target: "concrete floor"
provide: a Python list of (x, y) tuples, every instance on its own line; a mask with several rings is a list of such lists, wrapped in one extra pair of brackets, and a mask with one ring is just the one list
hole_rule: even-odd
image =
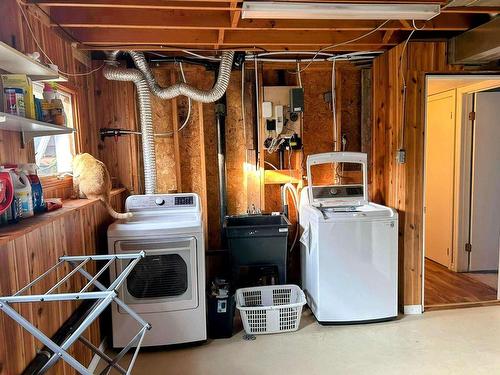
[(486, 307), (429, 312), (418, 316), (405, 316), (396, 321), (366, 325), (334, 326), (323, 327), (317, 324), (309, 310), (304, 311), (300, 331), (284, 334), (259, 336), (253, 341), (243, 341), (241, 331), (230, 339), (214, 340), (200, 346), (171, 350), (142, 351), (138, 358), (133, 374), (153, 375), (158, 374), (206, 375), (237, 374), (303, 375), (328, 374), (348, 375), (363, 374), (375, 375), (408, 374), (456, 374), (500, 374), (500, 306)]

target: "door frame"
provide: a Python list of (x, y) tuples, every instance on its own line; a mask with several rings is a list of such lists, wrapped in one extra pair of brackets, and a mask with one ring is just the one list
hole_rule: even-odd
[[(452, 97), (454, 102), (453, 105), (453, 149), (454, 147), (452, 164), (454, 169), (456, 168), (456, 156), (457, 135), (457, 128), (459, 124), (457, 113), (457, 94), (456, 89), (451, 89), (444, 91), (427, 96), (425, 101), (426, 109), (431, 101)], [(456, 170), (454, 170), (452, 178), (452, 188), (451, 194), (453, 198), (453, 201), (451, 205), (451, 216), (452, 220), (451, 227), (451, 237), (450, 252), (448, 256), (446, 267), (451, 269), (454, 265), (455, 255), (454, 248), (455, 250), (455, 221), (456, 217), (455, 212), (456, 204), (455, 200), (456, 190)], [(423, 187), (423, 231), (424, 245), (425, 247), (426, 233), (426, 224), (427, 212), (426, 199), (427, 173), (425, 169), (428, 151), (427, 136), (427, 128), (426, 126), (424, 136), (424, 173), (423, 178), (424, 182)], [(427, 125), (427, 110), (426, 110), (425, 119)]]
[[(423, 186), (423, 202), (425, 202), (425, 186), (426, 172), (425, 168), (427, 121), (427, 104), (429, 80), (436, 79), (450, 80), (471, 79), (471, 85), (455, 88), (457, 101), (456, 114), (457, 123), (455, 127), (455, 167), (453, 212), (454, 210), (453, 241), (453, 249), (451, 258), (453, 262), (450, 268), (457, 273), (467, 271), (468, 265), (468, 257), (465, 251), (465, 245), (468, 240), (468, 232), (470, 224), (470, 196), (471, 182), (470, 178), (472, 150), (472, 129), (470, 125), (469, 114), (474, 108), (473, 94), (479, 92), (500, 87), (500, 74), (436, 74), (428, 73), (425, 77), (424, 101), (425, 105), (424, 112), (424, 119)], [(426, 254), (425, 247), (425, 203), (422, 206), (423, 229), (420, 244), (422, 249), (421, 296), (421, 312), (425, 311), (425, 259)], [(499, 279), (499, 288), (497, 296), (500, 300), (500, 276)]]

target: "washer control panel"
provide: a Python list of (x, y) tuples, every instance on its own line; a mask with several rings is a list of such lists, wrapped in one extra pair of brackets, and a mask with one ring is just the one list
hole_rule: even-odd
[(137, 211), (152, 210), (186, 209), (199, 208), (199, 198), (197, 194), (191, 193), (186, 193), (184, 194), (163, 194), (141, 195), (133, 195), (128, 197), (125, 204), (126, 208), (126, 211), (131, 212)]

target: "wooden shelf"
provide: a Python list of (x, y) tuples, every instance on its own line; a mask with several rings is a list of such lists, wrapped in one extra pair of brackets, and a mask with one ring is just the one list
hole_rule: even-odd
[(67, 79), (60, 76), (58, 72), (43, 64), (25, 55), (19, 51), (0, 41), (0, 70), (13, 74), (25, 74), (29, 76), (32, 81), (66, 81)]
[[(19, 223), (14, 224), (10, 224), (0, 227), (0, 245), (6, 242), (11, 241), (32, 231), (43, 226), (47, 225), (61, 217), (83, 208), (88, 205), (103, 204), (97, 199), (71, 199), (63, 201), (63, 207), (57, 210), (49, 212), (38, 214), (32, 217), (21, 220)], [(110, 196), (113, 197), (120, 194), (124, 194), (127, 190), (124, 188), (117, 188), (112, 190)]]
[(60, 126), (31, 119), (0, 112), (0, 130), (13, 131), (22, 133), (23, 141), (25, 143), (31, 140), (35, 137), (42, 136), (65, 134), (73, 133), (75, 129), (64, 126)]

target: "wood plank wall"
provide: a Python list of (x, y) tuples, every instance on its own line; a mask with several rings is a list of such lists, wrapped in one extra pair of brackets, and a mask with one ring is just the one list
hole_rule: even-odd
[[(0, 295), (7, 295), (25, 284), (36, 275), (42, 272), (62, 254), (87, 254), (106, 250), (105, 235), (110, 218), (100, 204), (88, 204), (11, 241), (0, 240)], [(128, 147), (135, 147), (134, 142), (125, 149), (111, 143), (105, 149), (99, 139), (99, 128), (118, 124), (121, 128), (134, 127), (135, 115), (134, 91), (130, 84), (124, 83), (117, 87), (105, 88), (105, 98), (101, 98), (101, 86), (108, 83), (101, 80), (95, 85), (96, 77), (102, 77), (101, 71), (93, 75), (69, 76), (69, 82), (63, 84), (73, 92), (77, 110), (75, 114), (78, 126), (75, 141), (80, 152), (88, 152), (104, 160), (112, 176), (132, 191), (139, 191), (140, 172), (139, 163), (125, 157), (128, 153)], [(89, 56), (73, 49), (70, 43), (50, 28), (41, 15), (35, 16), (27, 12), (28, 19), (38, 40), (52, 60), (65, 72), (81, 74), (92, 69)], [(0, 314), (0, 374), (10, 375), (20, 373), (34, 356), (36, 349), (41, 346), (19, 328), (4, 314)], [(0, 40), (26, 53), (39, 51), (15, 0), (1, 0), (0, 5), (2, 20), (0, 27)], [(49, 335), (55, 332), (75, 308), (75, 304), (46, 304), (29, 308), (23, 306), (23, 313)], [(16, 132), (0, 131), (0, 164), (7, 162), (34, 162), (33, 143), (21, 148), (20, 135)], [(50, 182), (46, 187), (46, 197), (67, 197), (71, 189), (71, 179), (67, 179), (61, 184)], [(88, 364), (92, 354), (77, 343), (72, 350), (83, 363)], [(51, 373), (68, 375), (76, 373), (66, 365), (59, 364)], [(100, 342), (99, 325), (95, 324), (88, 335), (97, 346)], [(112, 198), (115, 208), (122, 209), (123, 195)], [(78, 282), (66, 284), (64, 288), (77, 287)], [(103, 103), (96, 112), (96, 103)], [(131, 152), (130, 157), (138, 156), (137, 152)], [(42, 55), (41, 60), (47, 62), (46, 58)]]
[[(106, 253), (106, 228), (112, 221), (103, 205), (98, 201), (75, 201), (74, 209), (65, 209), (64, 213), (54, 212), (56, 218), (43, 225), (29, 228), (19, 235), (5, 237), (4, 229), (0, 233), (0, 295), (11, 295), (57, 262), (61, 255), (74, 255)], [(5, 314), (0, 313), (0, 375), (9, 375), (20, 374), (43, 345), (31, 336)], [(53, 302), (55, 303), (12, 304), (26, 318), (50, 337), (72, 313), (77, 306), (75, 302)], [(78, 342), (71, 347), (70, 352), (87, 367), (93, 354), (84, 346)], [(56, 275), (60, 280), (63, 276), (62, 269), (56, 274), (50, 275), (34, 287), (32, 293), (45, 293), (56, 281)], [(72, 277), (59, 289), (63, 292), (78, 291), (86, 284), (83, 278), (77, 275)], [(99, 322), (97, 321), (87, 331), (85, 336), (98, 346), (101, 340)], [(69, 366), (61, 361), (50, 373), (68, 375), (77, 373)], [(123, 209), (124, 192), (112, 197), (112, 205), (119, 210)], [(95, 268), (94, 264), (86, 268), (91, 273)], [(18, 225), (29, 224), (29, 220)]]
[[(463, 71), (465, 67), (447, 64), (447, 42), (409, 42), (402, 65), (407, 84), (406, 119), (402, 120), (402, 89), (403, 85), (399, 67), (400, 58), (404, 48), (401, 44), (375, 59), (373, 67), (373, 93), (372, 166), (371, 173), (372, 182), (371, 196), (374, 201), (396, 208), (399, 212), (400, 295), (400, 303), (404, 305), (420, 305), (422, 296), (421, 292), (422, 284), (423, 184), (425, 107), (425, 77), (427, 73), (450, 73)], [(406, 164), (396, 164), (396, 152), (401, 146), (402, 130), (404, 130), (403, 146), (406, 150)]]
[[(75, 98), (78, 110), (75, 116), (79, 126), (77, 139), (80, 152), (89, 152), (97, 156), (98, 136), (95, 132), (95, 120), (93, 92), (94, 92), (93, 75), (89, 76), (70, 76), (68, 82), (63, 84), (76, 93)], [(84, 55), (76, 54), (70, 43), (63, 39), (38, 18), (27, 12), (28, 18), (35, 34), (46, 52), (62, 71), (70, 73), (82, 73), (90, 70), (90, 64), (83, 63), (88, 57)], [(25, 53), (30, 53), (38, 50), (34, 40), (23, 18), (15, 0), (5, 0), (0, 3), (0, 14), (4, 17), (18, 22), (1, 23), (0, 28), (0, 40)], [(34, 160), (32, 143), (28, 144), (25, 149), (21, 149), (19, 133), (0, 131), (0, 163), (9, 162), (28, 162)], [(42, 53), (41, 60), (48, 62)]]

